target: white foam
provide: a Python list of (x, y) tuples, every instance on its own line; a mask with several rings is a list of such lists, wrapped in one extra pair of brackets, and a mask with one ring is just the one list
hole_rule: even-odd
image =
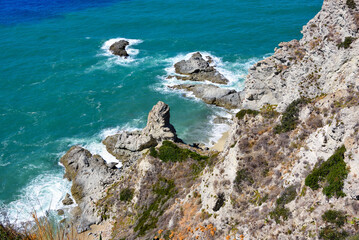
[[(216, 68), (219, 73), (229, 80), (228, 84), (218, 84), (207, 82), (215, 85), (219, 87), (224, 88), (234, 89), (238, 91), (242, 90), (244, 86), (244, 81), (250, 67), (263, 58), (258, 58), (244, 59), (238, 58), (235, 62), (231, 62), (223, 61), (223, 59), (212, 54), (208, 52), (204, 52), (200, 52), (205, 59), (211, 58), (212, 60), (210, 65)], [(178, 80), (176, 77), (172, 78), (167, 78), (167, 76), (181, 76), (175, 72), (174, 64), (182, 60), (187, 60), (196, 52), (191, 52), (186, 54), (181, 53), (174, 57), (166, 59), (165, 61), (168, 65), (165, 69), (167, 75), (161, 77), (163, 86), (171, 86), (185, 83), (181, 80)], [(191, 84), (200, 84), (204, 82), (186, 81), (186, 83)], [(167, 87), (157, 88), (162, 91), (162, 90)]]
[[(216, 118), (216, 115), (213, 115), (211, 118), (210, 122), (212, 126), (212, 128), (210, 131), (210, 135), (207, 144), (210, 148), (211, 147), (222, 137), (223, 133), (227, 132), (230, 128), (230, 125), (226, 123), (214, 123), (214, 119)], [(232, 115), (227, 113), (225, 114), (218, 114), (218, 116), (225, 117), (229, 119), (230, 120)]]
[(48, 211), (54, 210), (58, 209), (63, 208), (62, 199), (65, 197), (66, 193), (70, 192), (71, 183), (63, 178), (63, 173), (59, 173), (53, 174), (48, 173), (40, 175), (31, 181), (28, 185), (23, 188), (22, 193), (17, 200), (13, 201), (8, 204), (2, 204), (1, 208), (3, 208), (5, 212), (5, 216), (0, 214), (0, 221), (8, 220), (12, 223), (19, 223), (26, 222), (32, 219), (32, 213), (36, 212), (38, 217), (44, 216)]
[[(137, 49), (133, 48), (133, 46), (137, 45), (143, 42), (142, 40), (138, 39), (115, 38), (107, 40), (103, 43), (100, 49), (100, 53), (97, 54), (97, 56), (105, 56), (106, 58), (105, 60), (101, 60), (97, 63), (96, 64), (91, 66), (84, 71), (85, 73), (89, 73), (93, 71), (98, 70), (111, 71), (112, 67), (120, 65), (120, 66), (129, 67), (135, 65), (146, 60), (146, 56), (145, 58), (137, 59), (136, 56), (141, 52)], [(125, 40), (129, 42), (129, 44), (126, 48), (127, 53), (128, 51), (129, 57), (125, 58), (119, 56), (113, 55), (109, 49), (112, 44), (121, 40)]]
[[(120, 65), (128, 65), (128, 64), (136, 61), (135, 56), (139, 54), (140, 51), (137, 49), (131, 47), (139, 44), (143, 42), (142, 40), (138, 39), (115, 38), (106, 41), (101, 47), (102, 53), (101, 55), (109, 57), (112, 61), (113, 62)], [(126, 50), (129, 55), (129, 57), (125, 58), (119, 56), (113, 55), (109, 49), (111, 45), (120, 40), (125, 40), (129, 42), (129, 44), (126, 48)]]

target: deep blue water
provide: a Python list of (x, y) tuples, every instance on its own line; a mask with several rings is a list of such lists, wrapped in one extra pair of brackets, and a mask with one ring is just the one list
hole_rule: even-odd
[[(99, 153), (108, 158), (100, 140), (119, 129), (141, 128), (145, 126), (148, 112), (157, 101), (161, 100), (170, 105), (172, 121), (182, 139), (188, 142), (210, 142), (220, 136), (221, 126), (212, 126), (211, 121), (214, 114), (222, 114), (221, 110), (167, 90), (165, 77), (174, 62), (184, 58), (186, 54), (196, 51), (206, 52), (215, 57), (220, 69), (231, 81), (230, 86), (240, 90), (249, 66), (272, 52), (279, 42), (301, 38), (300, 30), (320, 9), (322, 1), (316, 0), (269, 1), (237, 0), (190, 1), (136, 0), (75, 1), (63, 0), (50, 1), (0, 0), (0, 44), (2, 51), (0, 58), (0, 175), (0, 202), (12, 219), (24, 219), (31, 210), (40, 206), (44, 209), (61, 207), (60, 199), (68, 192), (69, 183), (62, 179), (63, 169), (58, 163), (59, 158), (72, 144), (82, 144), (95, 153)], [(132, 39), (131, 58), (125, 61), (112, 56), (106, 51), (107, 41), (117, 38)]]

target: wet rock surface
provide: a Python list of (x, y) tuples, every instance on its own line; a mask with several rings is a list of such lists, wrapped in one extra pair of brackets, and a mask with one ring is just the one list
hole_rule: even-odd
[(222, 84), (227, 84), (228, 80), (220, 73), (215, 69), (215, 67), (210, 65), (211, 61), (211, 57), (207, 57), (207, 60), (204, 59), (201, 53), (197, 52), (192, 55), (189, 60), (183, 60), (179, 62), (174, 64), (175, 71), (177, 74), (186, 75), (184, 76), (177, 76), (175, 77), (182, 80), (201, 81), (209, 81), (213, 83)]
[(201, 99), (206, 103), (226, 108), (227, 109), (236, 109), (240, 107), (240, 94), (234, 90), (230, 89), (221, 88), (217, 86), (208, 84), (183, 84), (179, 85), (175, 85), (170, 88), (181, 90), (185, 90), (193, 93), (194, 96)]
[(109, 50), (115, 55), (122, 56), (120, 57), (127, 58), (129, 55), (126, 50), (126, 48), (129, 44), (129, 42), (125, 40), (121, 40), (119, 41), (114, 43), (110, 46)]

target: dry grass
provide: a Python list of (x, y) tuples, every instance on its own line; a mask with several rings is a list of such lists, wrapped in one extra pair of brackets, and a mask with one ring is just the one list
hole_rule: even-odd
[(66, 227), (65, 224), (52, 222), (48, 217), (38, 217), (35, 211), (32, 215), (33, 221), (19, 229), (13, 226), (5, 226), (0, 223), (0, 234), (1, 240), (86, 240), (77, 234), (76, 229), (72, 226)]

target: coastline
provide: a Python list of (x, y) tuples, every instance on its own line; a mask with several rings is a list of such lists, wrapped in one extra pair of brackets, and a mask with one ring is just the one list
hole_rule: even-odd
[(220, 152), (222, 152), (224, 150), (225, 144), (229, 136), (229, 131), (227, 131), (223, 133), (221, 137), (210, 149), (210, 150), (214, 150)]

